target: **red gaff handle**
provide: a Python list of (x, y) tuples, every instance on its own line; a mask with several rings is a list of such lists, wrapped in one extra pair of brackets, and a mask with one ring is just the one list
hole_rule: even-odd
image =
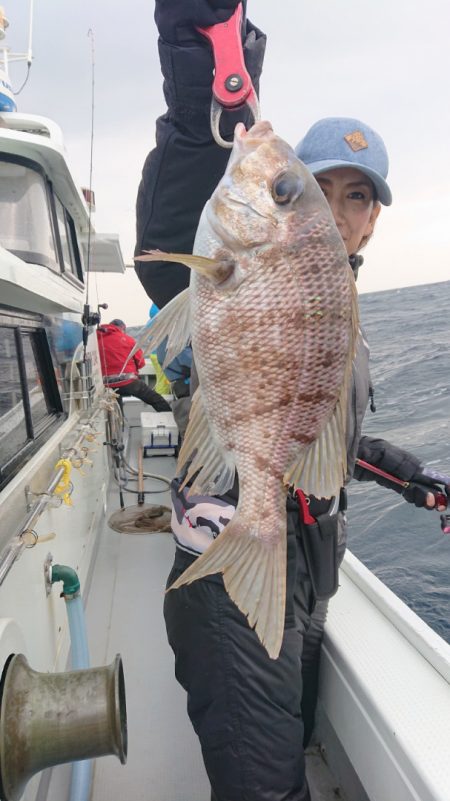
[(233, 15), (225, 22), (202, 28), (198, 26), (197, 30), (207, 38), (212, 46), (215, 65), (215, 74), (213, 84), (213, 94), (217, 101), (225, 108), (234, 108), (244, 105), (253, 88), (252, 82), (245, 65), (241, 36), (241, 28), (243, 13), (242, 3), (239, 3)]

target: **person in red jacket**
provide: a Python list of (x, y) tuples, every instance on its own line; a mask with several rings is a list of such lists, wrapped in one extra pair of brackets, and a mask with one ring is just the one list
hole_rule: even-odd
[(145, 364), (142, 349), (138, 350), (130, 360), (126, 361), (136, 341), (130, 336), (126, 334), (126, 325), (121, 319), (114, 319), (108, 324), (100, 326), (97, 330), (98, 343), (102, 374), (105, 385), (113, 389), (122, 397), (134, 396), (152, 406), (157, 411), (171, 411), (171, 407), (161, 395), (151, 388), (139, 377), (138, 372)]

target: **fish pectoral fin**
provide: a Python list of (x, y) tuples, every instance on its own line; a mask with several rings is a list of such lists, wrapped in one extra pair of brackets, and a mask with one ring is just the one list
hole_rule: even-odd
[(168, 253), (157, 250), (150, 250), (135, 258), (136, 261), (161, 261), (182, 263), (189, 268), (203, 275), (208, 278), (216, 284), (220, 284), (226, 281), (235, 269), (235, 262), (231, 259), (225, 257), (214, 259), (192, 254), (182, 254)]
[(178, 459), (177, 472), (180, 473), (191, 457), (193, 457), (182, 485), (181, 490), (197, 472), (195, 479), (189, 490), (189, 494), (223, 494), (233, 486), (235, 474), (235, 462), (232, 453), (224, 450), (211, 430), (205, 410), (200, 386), (193, 396), (188, 425)]
[(166, 351), (163, 368), (167, 366), (187, 345), (191, 340), (190, 290), (188, 288), (177, 295), (166, 305), (158, 313), (145, 327), (138, 335), (133, 352), (142, 349), (145, 354), (154, 350), (167, 338)]
[(285, 525), (278, 542), (268, 544), (255, 536), (251, 536), (240, 521), (238, 510), (231, 521), (209, 547), (171, 586), (168, 592), (196, 580), (215, 573), (222, 573), (225, 587), (230, 597), (243, 614), (247, 616), (250, 627), (254, 629), (260, 641), (272, 659), (278, 658), (283, 640), (285, 615), (286, 581), (286, 534)]

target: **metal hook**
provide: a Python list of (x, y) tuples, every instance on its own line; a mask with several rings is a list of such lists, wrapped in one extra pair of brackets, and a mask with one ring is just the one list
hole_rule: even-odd
[[(216, 143), (222, 147), (230, 149), (233, 147), (233, 141), (224, 140), (220, 132), (220, 122), (223, 111), (227, 109), (214, 98), (213, 96), (211, 104), (210, 120), (213, 137)], [(248, 97), (245, 104), (250, 110), (252, 114), (254, 122), (260, 121), (261, 117), (260, 107), (256, 92), (252, 92)]]

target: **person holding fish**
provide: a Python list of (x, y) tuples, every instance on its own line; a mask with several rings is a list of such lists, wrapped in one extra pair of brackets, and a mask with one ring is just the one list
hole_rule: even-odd
[[(161, 308), (146, 345), (152, 349), (167, 338), (167, 363), (191, 341), (199, 379), (172, 489), (176, 557), (168, 580), (164, 608), (168, 637), (175, 654), (177, 678), (188, 692), (188, 712), (200, 742), (215, 801), (309, 801), (303, 752), (313, 730), (320, 648), (328, 600), (338, 587), (338, 567), (345, 550), (345, 484), (353, 477), (385, 484), (419, 507), (434, 508), (441, 487), (423, 475), (418, 458), (383, 440), (360, 436), (368, 399), (374, 407), (368, 364), (368, 347), (359, 330), (355, 278), (362, 261), (359, 251), (371, 237), (382, 206), (391, 204), (386, 147), (377, 132), (357, 119), (328, 118), (311, 127), (295, 151), (275, 134), (269, 122), (257, 122), (247, 131), (250, 115), (247, 109), (220, 114), (220, 139), (233, 139), (232, 154), (213, 139), (210, 114), (213, 63), (211, 49), (198, 28), (233, 20), (240, 4), (235, 0), (156, 0), (155, 15), (168, 112), (157, 121), (157, 146), (146, 159), (137, 201), (136, 271), (149, 296)], [(242, 25), (243, 53), (254, 88), (258, 88), (266, 37), (247, 20)], [(284, 374), (283, 386), (275, 396), (266, 391), (276, 371)], [(390, 474), (401, 483), (388, 482)]]

